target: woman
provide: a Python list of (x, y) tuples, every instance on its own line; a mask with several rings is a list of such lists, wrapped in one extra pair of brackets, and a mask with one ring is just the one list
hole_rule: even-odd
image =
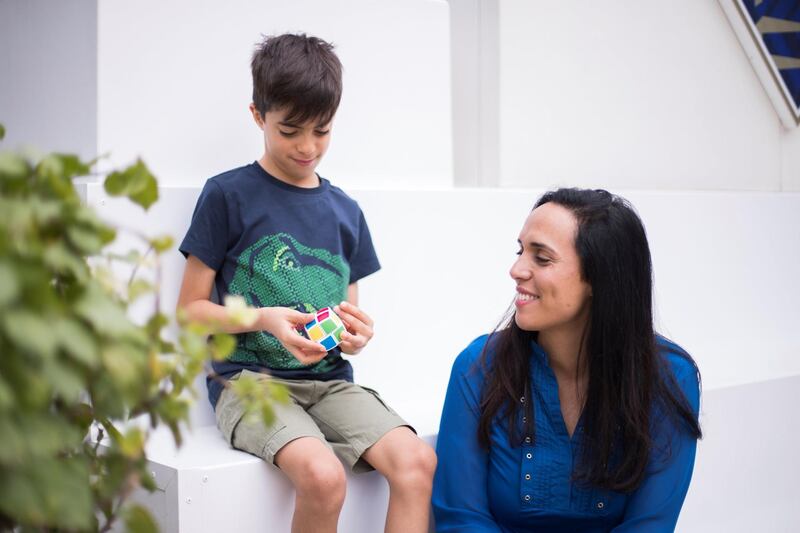
[(516, 283), (515, 309), (505, 326), (472, 342), (455, 360), (444, 406), (437, 446), (439, 461), (434, 483), (433, 504), (437, 531), (480, 532), (577, 531), (673, 531), (690, 481), (698, 437), (699, 373), (691, 357), (677, 345), (654, 333), (652, 321), (652, 277), (650, 251), (641, 221), (626, 201), (603, 190), (562, 189), (543, 195), (527, 219), (518, 238), (519, 256), (509, 272)]

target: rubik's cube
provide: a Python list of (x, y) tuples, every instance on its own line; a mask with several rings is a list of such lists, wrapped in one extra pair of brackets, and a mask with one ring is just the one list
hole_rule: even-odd
[(304, 325), (305, 332), (311, 340), (318, 342), (324, 346), (327, 350), (331, 350), (340, 344), (341, 340), (341, 336), (345, 329), (344, 325), (338, 315), (328, 306), (316, 312), (316, 318), (310, 322)]

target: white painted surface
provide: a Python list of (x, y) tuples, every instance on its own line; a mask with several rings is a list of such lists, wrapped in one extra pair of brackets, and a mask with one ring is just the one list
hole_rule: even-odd
[[(149, 465), (159, 490), (149, 494), (140, 490), (134, 496), (134, 500), (147, 506), (159, 523), (164, 533), (201, 533), (223, 531), (235, 531), (241, 533), (253, 533), (263, 531), (289, 531), (294, 505), (294, 491), (289, 481), (278, 468), (254, 456), (230, 448), (215, 426), (203, 426), (187, 431), (185, 444), (177, 451), (171, 436), (165, 427), (153, 433), (147, 446)], [(339, 531), (351, 533), (372, 533), (383, 530), (388, 503), (389, 491), (387, 481), (375, 471), (362, 474), (348, 473), (346, 500), (339, 521)]]
[(96, 36), (97, 0), (76, 0), (69, 2), (49, 0), (0, 0), (0, 122), (6, 127), (7, 135), (0, 149), (27, 149), (41, 154), (51, 151), (74, 152), (89, 160), (96, 156), (96, 110), (97, 40)]
[(800, 433), (794, 412), (800, 403), (800, 374), (791, 377), (708, 391), (703, 398), (701, 421), (705, 435), (699, 446), (693, 478), (676, 530), (680, 532), (715, 533), (750, 533), (754, 532), (795, 533), (800, 530), (800, 486), (797, 482), (800, 468), (797, 452), (800, 447)]
[(786, 132), (783, 136), (782, 144), (783, 156), (782, 166), (783, 180), (782, 186), (784, 191), (791, 191), (800, 192), (800, 127)]
[(344, 66), (344, 92), (334, 130), (331, 148), (317, 171), (341, 185), (387, 188), (403, 185), (422, 189), (452, 184), (452, 169), (448, 6), (444, 0), (411, 0), (277, 1), (151, 0), (128, 2), (108, 0), (98, 3), (98, 151), (111, 151), (110, 166), (128, 163), (141, 153), (163, 183), (199, 185), (216, 173), (257, 159), (263, 151), (261, 136), (246, 107), (251, 103), (252, 86), (249, 65), (254, 45), (263, 35), (302, 31), (332, 41)]
[[(680, 0), (665, 2), (631, 0), (611, 2), (500, 0), (500, 158), (502, 186), (548, 186), (564, 184), (607, 188), (780, 191), (783, 129), (781, 123), (717, 1)], [(790, 159), (800, 158), (798, 151)]]
[[(357, 381), (380, 391), (390, 404), (425, 434), (435, 433), (452, 360), (473, 338), (493, 328), (513, 299), (514, 285), (507, 273), (515, 257), (517, 233), (540, 191), (488, 189), (455, 189), (436, 191), (351, 191), (368, 220), (383, 269), (360, 282), (360, 306), (376, 320), (376, 335), (365, 351), (351, 358)], [(706, 390), (800, 374), (800, 339), (790, 334), (800, 322), (800, 284), (796, 284), (796, 268), (800, 261), (800, 193), (622, 192), (639, 211), (648, 231), (654, 264), (658, 329), (685, 347), (698, 360)], [(166, 187), (150, 215), (124, 201), (105, 198), (100, 185), (89, 185), (89, 201), (104, 216), (149, 233), (171, 232), (179, 242), (185, 232), (200, 188)], [(176, 251), (165, 256), (163, 305), (166, 310), (174, 309), (184, 261)], [(199, 421), (207, 424), (212, 420), (203, 414)]]
[(345, 66), (345, 91), (332, 148), (319, 170), (345, 187), (430, 189), (452, 184), (539, 187), (562, 184), (634, 189), (800, 191), (800, 133), (784, 129), (718, 2), (683, 0), (670, 3), (628, 0), (611, 4), (533, 0), (453, 0), (453, 55), (451, 59), (449, 5), (443, 0), (251, 1), (159, 1), (83, 0), (68, 4), (54, 0), (0, 0), (0, 119), (9, 129), (5, 147), (32, 145), (44, 150), (76, 151), (87, 157), (110, 151), (109, 168), (143, 155), (165, 183), (197, 185), (218, 171), (257, 159), (261, 150), (259, 134), (245, 109), (250, 98), (249, 55), (261, 33), (308, 31), (335, 41)]
[(497, 186), (499, 182), (498, 146), (499, 142), (498, 118), (499, 102), (499, 71), (498, 0), (450, 0), (452, 81), (454, 176), (456, 186), (473, 187)]
[[(621, 192), (636, 206), (647, 227), (654, 262), (658, 327), (692, 353), (702, 372), (705, 395), (702, 411), (707, 436), (700, 449), (698, 470), (680, 531), (727, 531), (707, 524), (726, 524), (741, 516), (743, 524), (753, 524), (761, 513), (769, 513), (779, 531), (789, 531), (800, 519), (791, 499), (800, 497), (797, 486), (790, 483), (800, 471), (795, 444), (800, 437), (791, 420), (800, 371), (800, 338), (792, 334), (800, 321), (800, 286), (796, 282), (796, 266), (800, 261), (800, 193), (738, 193), (642, 192)], [(426, 436), (435, 435), (453, 357), (474, 337), (493, 328), (513, 296), (513, 283), (506, 273), (515, 255), (517, 234), (540, 190), (453, 189), (436, 191), (352, 191), (368, 221), (384, 269), (360, 282), (360, 304), (376, 321), (376, 336), (362, 354), (351, 358), (357, 381), (379, 390), (388, 403)], [(211, 425), (214, 419), (203, 392), (191, 415), (198, 437), (176, 456), (168, 444), (155, 442), (148, 452), (152, 460), (186, 474), (181, 490), (200, 495), (200, 501), (241, 505), (234, 515), (243, 531), (262, 520), (284, 520), (291, 507), (291, 492), (279, 472), (247, 455), (229, 450)], [(166, 187), (150, 215), (124, 201), (106, 198), (99, 184), (88, 185), (88, 200), (104, 217), (151, 234), (168, 231), (181, 238), (189, 222), (200, 187)], [(375, 476), (350, 482), (351, 513), (366, 504), (374, 520), (381, 516), (383, 480)], [(176, 251), (165, 257), (163, 305), (168, 311), (174, 307), (183, 267), (183, 258)], [(210, 502), (185, 519), (213, 525), (221, 516)], [(200, 472), (212, 470), (214, 483), (202, 484)], [(740, 501), (734, 501), (737, 487), (750, 487)], [(169, 509), (165, 493), (152, 505)], [(180, 513), (188, 512), (183, 494)]]

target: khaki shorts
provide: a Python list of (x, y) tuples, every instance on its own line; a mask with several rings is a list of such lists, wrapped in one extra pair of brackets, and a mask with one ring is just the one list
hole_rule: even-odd
[(404, 426), (414, 429), (382, 401), (376, 391), (342, 380), (325, 381), (303, 380), (285, 380), (245, 370), (231, 379), (236, 379), (247, 374), (264, 383), (268, 380), (285, 385), (289, 392), (290, 404), (274, 404), (276, 419), (269, 428), (258, 418), (243, 417), (244, 411), (239, 398), (230, 389), (225, 389), (219, 399), (215, 411), (217, 424), (227, 441), (235, 448), (252, 454), (272, 463), (278, 451), (289, 442), (301, 437), (315, 437), (325, 443), (343, 463), (355, 472), (371, 471), (373, 467), (361, 458), (364, 452), (392, 429)]

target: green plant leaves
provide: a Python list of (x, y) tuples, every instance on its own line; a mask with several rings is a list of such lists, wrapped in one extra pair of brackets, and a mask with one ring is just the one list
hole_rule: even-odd
[(76, 320), (68, 319), (64, 318), (56, 321), (52, 326), (54, 335), (58, 343), (73, 360), (90, 368), (95, 368), (99, 362), (97, 341), (83, 324)]
[(211, 342), (210, 341), (211, 354), (214, 360), (223, 360), (229, 356), (232, 353), (236, 346), (236, 338), (232, 335), (219, 333), (213, 336)]
[(149, 512), (146, 509), (139, 505), (133, 505), (125, 512), (125, 523), (127, 530), (131, 533), (158, 533), (158, 528)]
[(73, 177), (87, 175), (90, 171), (89, 165), (81, 161), (78, 156), (71, 154), (60, 154), (54, 153), (46, 156), (38, 163), (36, 170), (38, 174), (50, 180), (65, 181), (71, 180)]
[(30, 355), (43, 359), (48, 359), (54, 357), (57, 345), (56, 338), (51, 333), (47, 318), (28, 310), (6, 312), (0, 321), (5, 334), (14, 343)]
[(38, 177), (47, 185), (50, 193), (60, 198), (66, 202), (77, 203), (78, 198), (72, 183), (72, 178), (85, 175), (89, 173), (90, 169), (88, 164), (82, 162), (76, 155), (66, 154), (54, 154), (46, 155), (36, 166), (35, 171)]
[(174, 244), (174, 238), (168, 235), (163, 235), (158, 237), (150, 239), (150, 244), (153, 248), (158, 254), (168, 251), (172, 248)]
[(90, 283), (82, 297), (75, 304), (74, 309), (77, 314), (84, 319), (99, 333), (113, 337), (118, 336), (132, 335), (137, 332), (136, 328), (131, 322), (122, 306), (112, 298), (96, 284)]
[(0, 152), (0, 185), (4, 182), (10, 182), (24, 180), (30, 173), (30, 166), (24, 158), (16, 154), (9, 152)]
[(15, 272), (9, 263), (5, 261), (0, 261), (0, 307), (4, 307), (12, 303), (19, 296), (19, 289)]
[(42, 259), (47, 267), (55, 274), (75, 277), (78, 281), (86, 281), (89, 274), (88, 266), (81, 256), (76, 254), (72, 251), (62, 242), (57, 241), (46, 244), (42, 254)]
[[(20, 154), (0, 151), (0, 527), (23, 531), (71, 530), (96, 532), (122, 519), (130, 532), (147, 533), (158, 529), (144, 507), (127, 505), (125, 498), (136, 488), (156, 489), (147, 473), (146, 444), (150, 428), (128, 422), (133, 416), (145, 415), (153, 426), (166, 423), (179, 445), (191, 402), (197, 395), (193, 388), (194, 379), (211, 358), (227, 357), (237, 344), (233, 336), (218, 333), (214, 325), (187, 322), (179, 332), (177, 342), (171, 342), (170, 317), (158, 310), (158, 276), (152, 274), (162, 254), (175, 247), (171, 235), (145, 236), (131, 232), (150, 253), (109, 254), (106, 249), (118, 232), (100, 220), (91, 208), (81, 204), (72, 179), (89, 173), (92, 165), (71, 154), (49, 154), (34, 163)], [(126, 197), (148, 210), (158, 196), (157, 181), (140, 159), (132, 166), (109, 175), (105, 182), (107, 194)], [(276, 386), (256, 387), (243, 381), (244, 401), (251, 411), (265, 418), (272, 416), (272, 403), (286, 398), (285, 390)], [(243, 324), (255, 321), (258, 312), (235, 300), (228, 314)], [(129, 315), (130, 303), (149, 293), (157, 297), (136, 301), (136, 311), (153, 301), (155, 307), (143, 320), (133, 321)], [(102, 426), (97, 436), (106, 435), (103, 446), (88, 430)], [(0, 124), (0, 139), (6, 133)]]
[(57, 525), (61, 528), (87, 530), (93, 524), (92, 497), (90, 488), (86, 481), (89, 477), (88, 461), (83, 457), (73, 456), (59, 459), (41, 458), (22, 467), (5, 471), (0, 480), (0, 509), (4, 514), (17, 517), (24, 523), (35, 525)]
[(259, 417), (267, 427), (275, 421), (274, 403), (288, 403), (289, 398), (287, 389), (282, 385), (269, 380), (260, 379), (248, 374), (227, 382), (227, 386), (237, 394), (243, 403), (246, 417), (253, 419)]
[(0, 417), (0, 429), (2, 433), (4, 442), (0, 450), (0, 464), (7, 465), (12, 465), (16, 468), (23, 467), (28, 464), (70, 449), (80, 444), (83, 435), (67, 421), (51, 413), (33, 413), (29, 412), (24, 415), (16, 413)]
[(72, 245), (81, 253), (85, 255), (93, 255), (98, 253), (105, 244), (103, 237), (91, 228), (79, 226), (74, 226), (67, 228), (66, 233), (67, 237)]
[(120, 438), (118, 443), (121, 453), (126, 457), (130, 459), (138, 459), (143, 456), (144, 451), (145, 435), (143, 431), (137, 427), (135, 427), (130, 429)]
[(155, 178), (144, 163), (139, 158), (135, 164), (120, 172), (114, 172), (108, 175), (104, 183), (104, 187), (107, 193), (112, 196), (125, 196), (145, 209), (148, 209), (158, 198), (158, 194), (157, 183)]

